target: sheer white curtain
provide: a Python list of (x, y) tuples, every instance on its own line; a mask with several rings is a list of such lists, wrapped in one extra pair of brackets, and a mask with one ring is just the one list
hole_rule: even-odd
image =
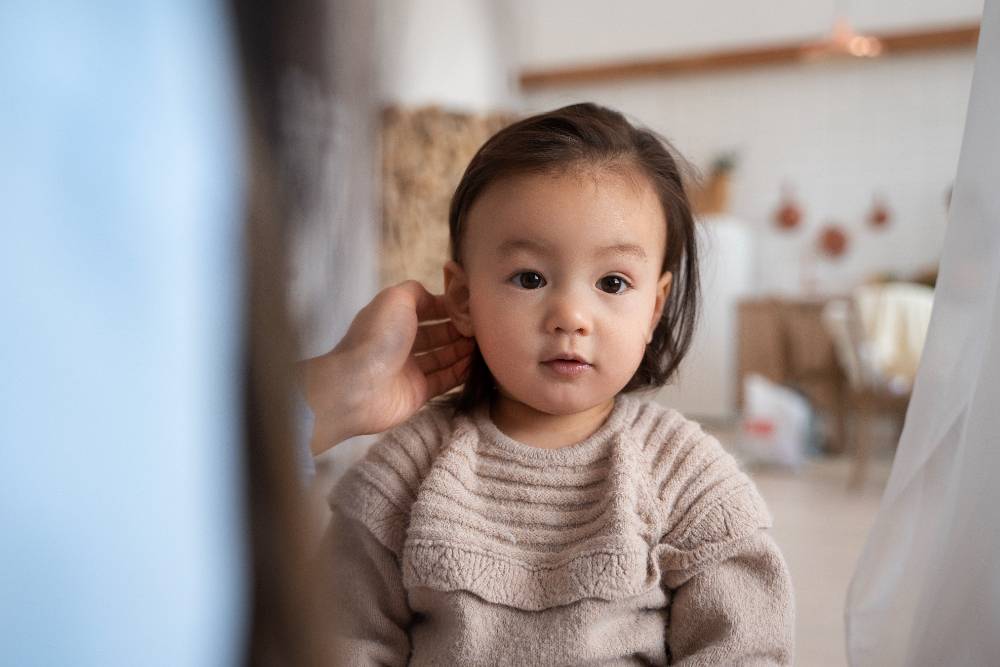
[(846, 614), (848, 654), (851, 664), (860, 667), (906, 665), (999, 665), (1000, 657), (1000, 522), (996, 519), (1000, 501), (1000, 277), (1000, 123), (1000, 1), (986, 1), (968, 115), (930, 328), (899, 448), (880, 511), (849, 590)]

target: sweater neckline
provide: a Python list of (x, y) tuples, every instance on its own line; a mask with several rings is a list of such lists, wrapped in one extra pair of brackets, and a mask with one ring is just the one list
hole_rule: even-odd
[(478, 407), (472, 417), (475, 425), (485, 441), (494, 448), (503, 452), (513, 458), (526, 462), (574, 464), (589, 463), (603, 456), (614, 435), (623, 431), (632, 401), (625, 394), (618, 394), (615, 398), (614, 406), (602, 424), (595, 432), (580, 442), (553, 449), (530, 445), (512, 438), (500, 430), (490, 417), (488, 404)]

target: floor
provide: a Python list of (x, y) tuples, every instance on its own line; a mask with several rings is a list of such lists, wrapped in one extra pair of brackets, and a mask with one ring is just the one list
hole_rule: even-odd
[[(857, 491), (846, 488), (851, 461), (846, 456), (813, 458), (798, 472), (776, 469), (748, 469), (774, 516), (773, 534), (783, 552), (791, 572), (796, 600), (796, 665), (807, 667), (835, 667), (847, 664), (844, 642), (844, 606), (848, 585), (875, 517), (891, 465), (891, 450), (885, 447), (870, 464), (863, 488)], [(736, 433), (724, 427), (706, 425), (706, 430), (716, 435), (728, 449)]]

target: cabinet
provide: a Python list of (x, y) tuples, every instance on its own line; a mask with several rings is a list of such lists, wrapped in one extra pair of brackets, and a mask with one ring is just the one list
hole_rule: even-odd
[(775, 382), (796, 388), (807, 396), (823, 421), (826, 449), (832, 452), (842, 452), (845, 448), (848, 391), (847, 380), (835, 356), (834, 343), (822, 324), (821, 313), (827, 299), (770, 298), (743, 299), (738, 303), (738, 324), (736, 392), (738, 406), (742, 406), (743, 378), (750, 373), (757, 373)]

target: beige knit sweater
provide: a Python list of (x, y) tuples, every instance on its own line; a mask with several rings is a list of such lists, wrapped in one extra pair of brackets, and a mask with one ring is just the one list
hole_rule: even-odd
[(347, 473), (330, 498), (334, 516), (324, 543), (324, 557), (333, 571), (334, 629), (340, 654), (348, 665), (768, 665), (792, 663), (793, 621), (791, 582), (780, 552), (765, 530), (772, 520), (754, 486), (714, 438), (672, 409), (620, 395), (606, 422), (588, 440), (560, 449), (540, 449), (510, 439), (491, 422), (486, 410), (452, 419), (446, 407), (431, 405), (375, 443), (365, 459)]

